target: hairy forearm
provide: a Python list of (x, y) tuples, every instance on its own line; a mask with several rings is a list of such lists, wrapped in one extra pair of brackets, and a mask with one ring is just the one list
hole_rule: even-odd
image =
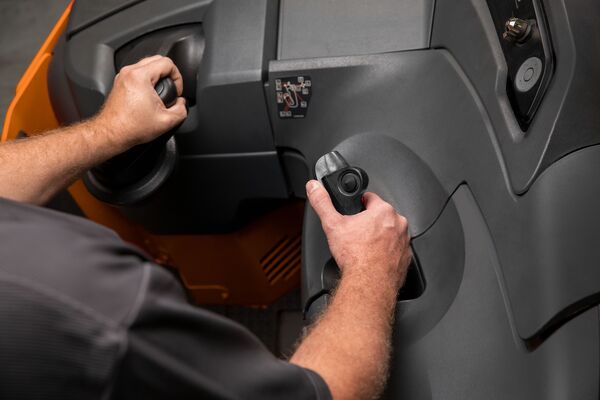
[(67, 128), (59, 129), (27, 139), (0, 144), (0, 197), (41, 205), (48, 201), (60, 190), (65, 188), (91, 168), (125, 151), (132, 146), (149, 142), (172, 129), (182, 122), (187, 115), (184, 98), (178, 97), (174, 105), (167, 109), (154, 88), (157, 82), (164, 77), (169, 77), (176, 86), (177, 95), (181, 96), (183, 89), (183, 79), (175, 64), (168, 58), (157, 55), (140, 60), (135, 64), (123, 67), (116, 76), (110, 93), (99, 114), (89, 120)]
[(8, 142), (0, 145), (0, 196), (17, 201), (41, 205), (48, 201), (60, 190), (65, 188), (77, 179), (87, 170), (124, 150), (119, 144), (110, 140), (112, 133), (107, 131), (102, 123), (94, 119), (70, 127), (59, 129), (25, 139)]
[(347, 276), (342, 279), (329, 307), (306, 336), (289, 362), (317, 371), (327, 383), (334, 397), (338, 399), (374, 398), (381, 394), (387, 374), (390, 352), (390, 344), (397, 288), (387, 282), (374, 282), (361, 276)]

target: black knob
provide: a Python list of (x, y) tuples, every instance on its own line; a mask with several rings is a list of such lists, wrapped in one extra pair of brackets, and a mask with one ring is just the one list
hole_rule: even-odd
[(359, 177), (353, 172), (349, 172), (341, 176), (340, 181), (341, 188), (345, 193), (349, 194), (353, 194), (358, 189), (360, 177)]
[[(90, 192), (103, 201), (114, 204), (134, 203), (147, 196), (158, 188), (174, 168), (176, 157), (176, 147), (172, 138), (173, 130), (148, 143), (138, 145), (92, 169), (84, 180)], [(173, 80), (169, 77), (159, 79), (155, 86), (156, 92), (167, 108), (173, 106), (178, 99), (177, 90)]]
[(362, 202), (362, 196), (366, 189), (369, 181), (368, 176), (365, 171), (360, 168), (349, 166), (343, 156), (337, 150), (323, 155), (317, 162), (315, 166), (315, 176), (321, 181), (331, 197), (333, 203), (338, 212), (345, 215), (351, 215), (356, 214), (364, 210)]
[(177, 88), (173, 81), (170, 77), (166, 77), (159, 80), (155, 86), (155, 89), (158, 95), (167, 108), (169, 108), (175, 104), (177, 100)]

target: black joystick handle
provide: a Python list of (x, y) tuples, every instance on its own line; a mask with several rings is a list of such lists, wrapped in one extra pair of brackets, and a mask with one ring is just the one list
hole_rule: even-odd
[(155, 86), (155, 90), (165, 106), (169, 108), (175, 104), (177, 100), (177, 89), (173, 80), (169, 77), (166, 77), (159, 80)]
[(362, 169), (357, 167), (351, 167), (339, 152), (333, 151), (322, 156), (317, 162), (315, 166), (315, 174), (317, 178), (323, 185), (330, 195), (333, 204), (337, 211), (345, 215), (354, 215), (364, 210), (364, 206), (362, 202), (362, 196), (366, 190), (369, 182), (368, 174)]
[[(164, 154), (167, 143), (174, 134), (174, 129), (148, 143), (135, 146), (123, 153), (116, 156), (91, 170), (91, 174), (97, 184), (91, 184), (87, 187), (104, 201), (111, 202), (114, 197), (112, 193), (142, 182), (155, 167), (157, 162)], [(173, 80), (169, 77), (159, 79), (155, 86), (156, 92), (164, 104), (168, 108), (174, 105), (178, 99), (177, 89)], [(97, 186), (103, 189), (93, 190)]]
[[(165, 77), (160, 79), (155, 86), (155, 90), (166, 108), (172, 107), (176, 102), (178, 97), (177, 90), (176, 86), (173, 80), (169, 77)], [(154, 147), (159, 147), (164, 145), (174, 134), (174, 130), (171, 130), (146, 145), (147, 148)]]
[[(363, 169), (350, 166), (338, 151), (333, 151), (322, 156), (315, 165), (315, 175), (327, 190), (337, 211), (345, 215), (353, 215), (365, 210), (362, 201), (362, 196), (366, 190), (369, 182), (368, 176)], [(419, 297), (424, 292), (425, 284), (420, 266), (414, 257), (409, 267), (405, 284), (398, 294), (398, 301), (411, 300)], [(329, 294), (337, 285), (341, 276), (340, 269), (332, 257), (323, 267), (321, 271), (321, 281), (323, 289)], [(319, 305), (313, 310), (318, 310)], [(314, 316), (315, 311), (311, 311)]]

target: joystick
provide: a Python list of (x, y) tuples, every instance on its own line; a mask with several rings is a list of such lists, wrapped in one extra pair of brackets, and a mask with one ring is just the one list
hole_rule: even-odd
[[(368, 174), (362, 169), (350, 166), (341, 154), (335, 150), (320, 157), (315, 164), (315, 176), (323, 185), (329, 194), (335, 209), (342, 215), (356, 215), (365, 209), (362, 200), (362, 196), (366, 190), (369, 182)], [(332, 256), (323, 266), (320, 272), (320, 279), (323, 291), (309, 302), (306, 315), (309, 320), (313, 320), (323, 308), (327, 306), (332, 292), (337, 285), (342, 273)]]
[(169, 77), (166, 77), (159, 80), (155, 86), (155, 90), (165, 106), (169, 108), (175, 104), (177, 99), (177, 89), (173, 80)]
[(356, 167), (351, 167), (339, 152), (333, 151), (322, 156), (317, 162), (315, 166), (315, 174), (317, 178), (323, 185), (330, 195), (333, 204), (337, 211), (344, 215), (354, 215), (364, 210), (364, 206), (362, 202), (362, 196), (366, 190), (369, 182), (368, 176), (363, 169)]
[[(132, 204), (141, 200), (157, 190), (173, 171), (177, 157), (177, 152), (172, 130), (148, 143), (138, 145), (92, 169), (84, 177), (84, 182), (89, 191), (100, 200), (114, 205)], [(159, 80), (154, 88), (164, 105), (168, 108), (174, 105), (177, 100), (177, 89), (173, 80), (169, 76)]]
[[(362, 196), (366, 190), (369, 183), (369, 179), (367, 174), (362, 168), (350, 166), (339, 152), (335, 151), (323, 155), (315, 164), (315, 175), (329, 193), (333, 204), (337, 211), (344, 215), (353, 215), (365, 210), (362, 201)], [(424, 292), (425, 282), (416, 255), (409, 266), (405, 286), (398, 292), (398, 301), (411, 300), (419, 297)], [(321, 270), (320, 279), (325, 295), (316, 304), (322, 304), (314, 307), (311, 315), (315, 315), (319, 308), (328, 304), (332, 290), (336, 287), (341, 275), (339, 268), (334, 259), (330, 258)]]

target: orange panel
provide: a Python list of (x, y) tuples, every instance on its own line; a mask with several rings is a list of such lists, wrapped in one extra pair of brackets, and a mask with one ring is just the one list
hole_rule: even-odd
[(270, 213), (240, 230), (230, 234), (218, 235), (154, 236), (154, 248), (161, 247), (169, 258), (167, 264), (172, 264), (177, 267), (186, 286), (199, 303), (218, 304), (222, 303), (256, 305), (269, 304), (298, 285), (301, 262), (301, 244), (300, 240), (302, 228), (303, 202), (296, 201)]
[[(82, 182), (78, 181), (69, 188), (69, 192), (87, 217), (114, 230), (125, 240), (142, 248), (159, 263), (178, 270), (186, 287), (200, 304), (268, 305), (297, 286), (299, 281), (303, 202), (293, 201), (255, 221), (234, 233), (218, 235), (152, 235), (126, 218), (116, 209), (99, 201), (89, 193)], [(54, 46), (66, 27), (72, 2), (64, 12), (17, 85), (15, 96), (8, 110), (2, 134), (2, 141), (13, 140), (21, 130), (31, 135), (57, 128), (59, 124), (52, 108), (47, 88), (47, 74)]]
[[(8, 109), (2, 135), (2, 141), (15, 139), (20, 130), (31, 134), (39, 133), (43, 131), (56, 128), (58, 123), (50, 103), (47, 88), (47, 71), (52, 55), (53, 48), (66, 27), (73, 2), (71, 2), (54, 27), (22, 77), (17, 85), (15, 96)], [(31, 110), (36, 110), (33, 116)]]

